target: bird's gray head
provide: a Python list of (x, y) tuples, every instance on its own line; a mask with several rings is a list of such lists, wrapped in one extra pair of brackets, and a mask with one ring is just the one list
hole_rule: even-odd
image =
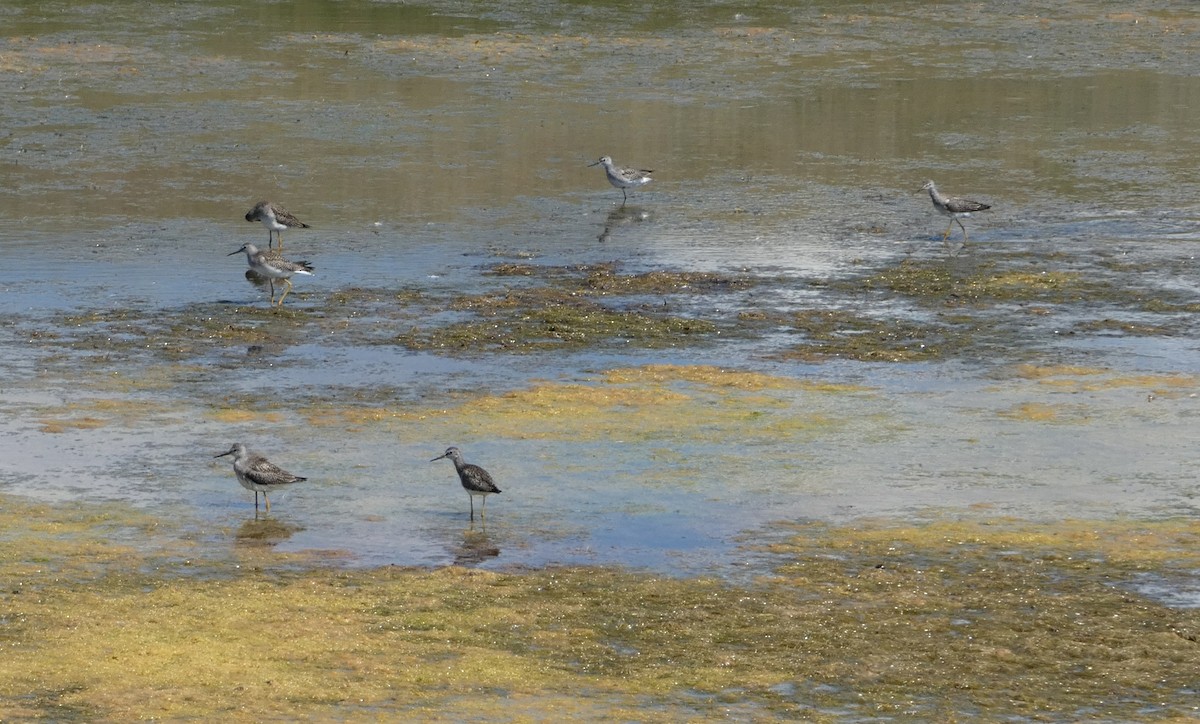
[(249, 242), (243, 245), (244, 246), (226, 255), (233, 255), (244, 252), (251, 256), (256, 255), (259, 251), (257, 247)]
[(935, 183), (931, 180), (927, 180), (923, 185), (920, 190), (923, 191), (927, 191), (935, 188)]
[(232, 445), (228, 451), (214, 456), (214, 458), (225, 457), (223, 456), (233, 455), (237, 458), (245, 457), (246, 453), (246, 448), (242, 443), (237, 443)]
[(588, 164), (589, 167), (597, 165), (601, 165), (610, 166), (613, 162), (610, 156), (603, 156), (592, 164)]
[(445, 453), (431, 460), (431, 462), (446, 458), (449, 458), (453, 461), (461, 461), (462, 457), (461, 453), (457, 447), (449, 447), (445, 452)]

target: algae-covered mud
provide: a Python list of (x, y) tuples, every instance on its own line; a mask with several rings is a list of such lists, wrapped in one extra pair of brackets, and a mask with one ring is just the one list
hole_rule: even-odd
[[(754, 3), (685, 8), (620, 2), (351, 2), (11, 3), (0, 9), (0, 433), (2, 530), (0, 718), (319, 717), (686, 719), (707, 718), (1135, 719), (1195, 715), (1196, 577), (1197, 235), (1200, 15), (1175, 2)], [(261, 198), (281, 203), (313, 228), (286, 232), (285, 256), (314, 266), (277, 308), (234, 250), (267, 231), (243, 216)], [(266, 516), (217, 453), (239, 441), (308, 480), (274, 494)], [(429, 461), (454, 444), (501, 487), (478, 522), (450, 464)], [(919, 188), (930, 178), (947, 192), (992, 204), (941, 241), (946, 225)], [(655, 173), (625, 201), (592, 163), (602, 155)]]
[[(808, 524), (778, 527), (770, 543), (747, 546), (759, 573), (738, 583), (711, 576), (676, 578), (589, 567), (550, 567), (529, 571), (488, 572), (455, 566), (431, 570), (392, 567), (358, 570), (289, 561), (250, 545), (216, 558), (182, 545), (153, 518), (119, 508), (31, 505), (5, 497), (0, 616), (5, 655), (0, 662), (0, 714), (7, 719), (298, 718), (458, 720), (481, 717), (677, 721), (703, 718), (836, 720), (867, 718), (1073, 720), (1128, 720), (1195, 717), (1200, 608), (1172, 608), (1142, 595), (1139, 586), (1196, 570), (1200, 526), (1191, 521), (1139, 523), (1072, 520), (1037, 526), (1008, 519), (911, 525), (868, 520), (852, 527)], [(131, 533), (154, 543), (154, 551), (118, 542)]]

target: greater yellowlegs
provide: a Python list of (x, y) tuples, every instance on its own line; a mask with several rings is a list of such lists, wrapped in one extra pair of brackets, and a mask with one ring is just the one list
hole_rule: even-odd
[(307, 261), (293, 262), (284, 259), (278, 250), (260, 250), (254, 244), (246, 243), (240, 248), (226, 255), (227, 256), (245, 252), (249, 266), (254, 272), (267, 279), (270, 285), (271, 303), (275, 303), (274, 296), (274, 280), (279, 279), (283, 281), (286, 287), (278, 302), (277, 306), (282, 306), (284, 299), (291, 290), (292, 286), (289, 278), (295, 274), (314, 275), (314, 269)]
[(934, 207), (942, 214), (950, 217), (951, 221), (943, 237), (943, 242), (947, 241), (954, 223), (957, 222), (964, 233), (964, 244), (967, 240), (967, 233), (959, 218), (964, 217), (969, 217), (971, 213), (990, 209), (991, 205), (971, 200), (945, 196), (937, 188), (934, 181), (930, 180), (925, 182), (921, 188), (929, 192)]
[(482, 497), (481, 506), (481, 520), (484, 519), (484, 509), (487, 495), (502, 492), (495, 484), (490, 474), (479, 466), (465, 462), (459, 449), (455, 447), (449, 447), (444, 454), (431, 460), (432, 462), (448, 457), (454, 464), (462, 485), (469, 495), (471, 506), (471, 520), (474, 521), (473, 500), (475, 496)]
[(233, 468), (239, 483), (245, 488), (255, 492), (255, 510), (258, 511), (258, 493), (261, 492), (266, 502), (266, 511), (270, 512), (270, 503), (267, 492), (288, 484), (305, 481), (306, 477), (300, 477), (286, 471), (267, 460), (263, 455), (249, 451), (242, 443), (236, 443), (226, 452), (213, 457), (216, 458), (233, 455)]
[(648, 183), (652, 180), (650, 174), (654, 172), (651, 170), (616, 167), (611, 157), (604, 156), (588, 166), (603, 165), (607, 178), (611, 185), (623, 191), (623, 205), (627, 200), (627, 189), (638, 187)]
[(247, 222), (260, 221), (269, 231), (269, 250), (272, 246), (272, 240), (277, 234), (282, 250), (282, 230), (290, 228), (312, 228), (307, 224), (302, 222), (289, 212), (271, 201), (260, 201), (244, 216)]

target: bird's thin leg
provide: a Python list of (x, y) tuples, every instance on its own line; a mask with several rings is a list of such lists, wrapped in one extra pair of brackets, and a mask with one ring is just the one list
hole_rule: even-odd
[(255, 494), (255, 509), (257, 513), (257, 511), (259, 507), (258, 495), (258, 491), (256, 489)]
[(946, 231), (943, 236), (943, 242), (947, 241), (949, 235), (955, 222), (957, 218), (952, 216), (950, 224), (948, 226)]
[(967, 232), (964, 225), (960, 222), (962, 221), (955, 217), (955, 221), (957, 221), (964, 234), (964, 244), (967, 240)]
[(282, 230), (280, 230), (276, 232), (278, 236), (279, 246), (278, 248), (281, 250), (283, 249), (282, 234)]
[(474, 522), (473, 501), (473, 496), (469, 494), (470, 508), (470, 520)]
[(286, 288), (277, 305), (281, 307), (284, 299), (291, 290), (292, 286), (290, 279), (285, 278), (281, 281), (283, 281), (287, 288)]
[(268, 248), (270, 249), (273, 248), (274, 236), (274, 232), (269, 229), (268, 231), (269, 233), (269, 244)]
[(265, 506), (266, 512), (270, 512), (270, 503), (269, 498), (266, 492), (267, 491), (263, 491), (263, 495), (265, 502)]
[(269, 288), (270, 292), (270, 303), (274, 304), (274, 296), (275, 292), (272, 278), (268, 277)]
[(485, 520), (486, 496), (482, 496), (481, 503), (481, 521)]
[(626, 205), (627, 199), (627, 194), (626, 189), (622, 188), (623, 197), (623, 201), (622, 206)]

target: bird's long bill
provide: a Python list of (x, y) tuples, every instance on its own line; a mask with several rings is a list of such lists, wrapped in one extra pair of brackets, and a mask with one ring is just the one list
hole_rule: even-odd
[(236, 449), (230, 449), (229, 451), (214, 456), (214, 460), (216, 458), (227, 456), (235, 453)]
[(245, 248), (243, 245), (243, 247), (236, 250), (227, 254), (227, 256), (245, 252)]
[(602, 162), (598, 161), (597, 161), (586, 165), (589, 167), (593, 167), (592, 166), (598, 165)]
[(448, 457), (448, 454), (443, 454), (429, 461), (432, 462)]

